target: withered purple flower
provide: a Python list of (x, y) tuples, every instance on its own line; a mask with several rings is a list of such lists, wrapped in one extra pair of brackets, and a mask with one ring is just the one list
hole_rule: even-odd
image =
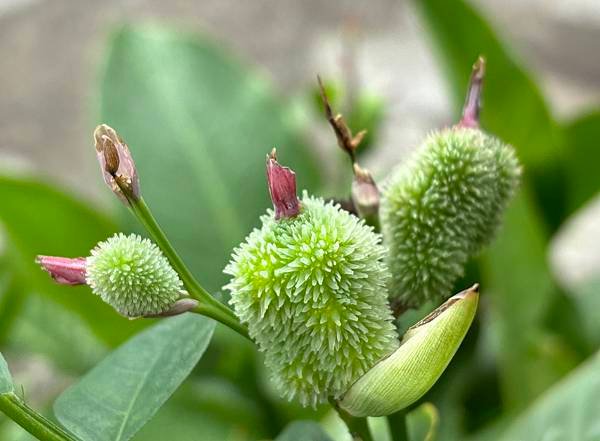
[(39, 255), (41, 256), (37, 256), (36, 261), (57, 283), (67, 285), (75, 285), (86, 284), (86, 259), (82, 257), (72, 258), (49, 256)]
[(282, 166), (277, 162), (275, 149), (274, 148), (268, 156), (267, 154), (266, 168), (269, 192), (275, 211), (275, 219), (288, 218), (292, 218), (296, 216), (300, 213), (300, 203), (297, 197), (296, 190), (296, 180), (295, 173), (287, 167)]
[(477, 129), (480, 127), (479, 120), (479, 115), (481, 107), (481, 97), (483, 86), (483, 81), (485, 73), (485, 59), (480, 56), (473, 66), (463, 110), (462, 118), (457, 125), (460, 127)]
[(104, 180), (109, 187), (126, 205), (130, 204), (130, 200), (136, 200), (140, 198), (139, 181), (134, 161), (127, 145), (114, 129), (105, 124), (101, 124), (94, 131), (95, 148), (102, 172)]

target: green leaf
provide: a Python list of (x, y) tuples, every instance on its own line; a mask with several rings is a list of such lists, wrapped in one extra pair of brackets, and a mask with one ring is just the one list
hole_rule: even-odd
[(115, 313), (113, 309), (104, 303), (86, 287), (67, 287), (58, 285), (34, 263), (36, 255), (41, 254), (72, 257), (88, 255), (91, 248), (100, 240), (104, 239), (116, 230), (116, 226), (108, 219), (85, 204), (46, 184), (31, 180), (4, 176), (0, 176), (0, 222), (4, 225), (9, 245), (9, 256), (15, 260), (12, 264), (19, 273), (19, 279), (28, 283), (28, 290), (45, 295), (81, 316), (95, 333), (107, 343), (114, 346), (139, 329), (141, 324), (131, 322)]
[(598, 418), (600, 414), (600, 401), (597, 397), (600, 393), (600, 355), (597, 354), (542, 396), (524, 413), (519, 417), (503, 435), (499, 440), (504, 441), (526, 440), (531, 441), (570, 440), (595, 440), (600, 439), (600, 424)]
[(290, 423), (276, 439), (275, 441), (331, 441), (331, 439), (317, 423), (310, 421), (297, 421)]
[(449, 78), (457, 112), (462, 105), (472, 65), (480, 54), (487, 59), (485, 85), (483, 95), (482, 128), (515, 146), (521, 161), (525, 166), (525, 178), (533, 184), (534, 194), (551, 226), (556, 227), (564, 217), (564, 179), (562, 167), (563, 149), (563, 133), (553, 119), (537, 86), (525, 70), (521, 68), (490, 27), (474, 8), (462, 0), (415, 0), (428, 24)]
[(0, 394), (11, 393), (14, 389), (11, 375), (6, 362), (4, 358), (0, 352)]
[(21, 313), (15, 322), (12, 330), (7, 340), (8, 345), (21, 353), (28, 352), (43, 355), (53, 362), (55, 367), (77, 377), (92, 367), (105, 356), (109, 348), (100, 341), (77, 315), (53, 302), (48, 297), (28, 295), (25, 300)]
[(73, 386), (68, 389), (59, 397), (54, 406), (55, 413), (59, 421), (69, 430), (86, 441), (125, 441), (131, 438), (159, 409), (188, 375), (206, 349), (213, 333), (215, 322), (210, 319), (192, 314), (187, 314), (164, 320), (134, 337), (116, 350)]
[(14, 273), (14, 271), (10, 271), (14, 274), (8, 274), (10, 268), (4, 267), (0, 261), (0, 346), (2, 346), (9, 335), (15, 322), (18, 318), (22, 309), (23, 305), (28, 297), (23, 288), (23, 284)]
[(314, 189), (320, 178), (313, 156), (298, 139), (288, 119), (289, 112), (276, 98), (264, 79), (228, 55), (218, 46), (198, 36), (167, 31), (156, 26), (124, 27), (114, 36), (102, 85), (101, 115), (103, 120), (117, 129), (130, 147), (140, 174), (142, 193), (176, 248), (206, 288), (212, 291), (219, 290), (226, 280), (222, 272), (232, 249), (257, 225), (259, 216), (269, 205), (265, 176), (265, 155), (276, 145), (282, 163), (291, 166), (297, 173), (299, 188)]
[(488, 320), (499, 338), (499, 349), (497, 355), (500, 366), (501, 384), (505, 404), (511, 408), (522, 408), (557, 379), (563, 372), (562, 361), (555, 358), (560, 349), (560, 340), (546, 334), (543, 328), (543, 320), (550, 306), (560, 293), (554, 281), (547, 263), (547, 234), (525, 185), (520, 191), (506, 213), (505, 222), (497, 239), (485, 253), (481, 262), (483, 279), (481, 289), (491, 297), (491, 316)]
[(407, 423), (410, 441), (434, 441), (435, 439), (439, 424), (439, 414), (437, 408), (431, 403), (426, 402), (407, 415)]
[(169, 401), (151, 421), (134, 437), (132, 441), (251, 441), (259, 439), (254, 433), (249, 433), (246, 428), (220, 419), (210, 412), (191, 409), (177, 402)]
[(600, 149), (598, 145), (600, 138), (600, 110), (591, 113), (572, 122), (566, 128), (566, 143), (567, 147), (566, 164), (568, 175), (568, 206), (572, 213), (582, 206), (590, 199), (600, 192), (600, 183), (597, 166), (600, 162)]
[(573, 296), (580, 319), (580, 325), (584, 330), (587, 337), (593, 344), (596, 348), (600, 343), (600, 278), (596, 278), (579, 284), (573, 291)]

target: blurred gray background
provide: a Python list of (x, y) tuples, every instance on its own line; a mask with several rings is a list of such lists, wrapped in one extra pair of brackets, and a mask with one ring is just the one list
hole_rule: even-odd
[[(365, 162), (376, 172), (387, 164), (397, 161), (430, 129), (451, 123), (450, 104), (445, 84), (418, 16), (408, 2), (388, 0), (369, 1), (263, 0), (248, 2), (228, 0), (175, 0), (167, 2), (159, 0), (0, 0), (0, 166), (5, 169), (21, 167), (57, 180), (81, 195), (101, 198), (106, 192), (100, 187), (91, 147), (91, 132), (95, 124), (96, 91), (105, 46), (112, 27), (129, 20), (155, 20), (200, 31), (220, 41), (269, 76), (284, 95), (292, 96), (305, 92), (314, 82), (316, 72), (328, 76), (344, 76), (350, 62), (358, 85), (385, 98), (387, 111), (379, 148)], [(557, 118), (568, 119), (600, 102), (600, 0), (473, 0), (515, 54), (532, 71)], [(583, 249), (590, 249), (595, 265), (600, 267), (596, 250), (600, 242), (599, 209), (588, 214), (588, 221), (574, 229), (592, 228), (596, 233), (585, 232), (581, 241), (565, 240), (563, 246), (575, 249), (559, 253), (555, 259), (561, 265), (574, 261), (574, 271), (591, 264)], [(350, 61), (347, 47), (352, 47)]]
[[(351, 40), (354, 47), (353, 62), (359, 84), (385, 97), (388, 104), (382, 149), (375, 155), (395, 158), (403, 148), (408, 148), (434, 126), (449, 123), (449, 104), (444, 83), (417, 15), (407, 2), (389, 0), (324, 2), (320, 1), (266, 0), (247, 2), (227, 0), (175, 0), (167, 2), (159, 0), (0, 0), (0, 150), (3, 159), (22, 162), (69, 185), (79, 192), (94, 192), (99, 187), (89, 180), (90, 132), (94, 125), (95, 90), (106, 39), (112, 26), (133, 19), (161, 20), (195, 29), (212, 36), (264, 71), (285, 94), (292, 95), (313, 82), (316, 73), (337, 74), (343, 67), (344, 48)], [(556, 115), (561, 118), (568, 118), (600, 100), (600, 1), (594, 0), (474, 0), (474, 4), (489, 18), (496, 29), (536, 76)], [(348, 22), (355, 31), (348, 35)]]

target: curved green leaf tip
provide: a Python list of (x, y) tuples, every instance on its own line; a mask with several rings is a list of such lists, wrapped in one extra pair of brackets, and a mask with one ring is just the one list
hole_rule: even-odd
[(11, 375), (6, 362), (1, 353), (0, 354), (0, 394), (12, 393), (14, 389)]
[(439, 378), (451, 360), (460, 345), (472, 322), (476, 312), (478, 301), (478, 285), (474, 286), (452, 297), (428, 316), (408, 330), (400, 347), (390, 356), (382, 360), (356, 381), (339, 402), (339, 406), (345, 411), (356, 417), (375, 416), (386, 416), (407, 407), (423, 396)]

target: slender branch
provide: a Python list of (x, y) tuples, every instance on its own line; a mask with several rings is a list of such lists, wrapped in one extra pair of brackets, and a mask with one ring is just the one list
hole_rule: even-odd
[(346, 152), (350, 159), (352, 166), (354, 177), (351, 190), (352, 200), (358, 214), (369, 225), (373, 226), (376, 231), (380, 231), (379, 212), (379, 206), (380, 198), (379, 191), (376, 184), (369, 171), (359, 166), (356, 156), (356, 151), (367, 132), (363, 130), (354, 135), (341, 114), (334, 115), (333, 110), (327, 96), (325, 88), (319, 76), (317, 76), (319, 87), (324, 108), (327, 119), (333, 130), (336, 136), (339, 147)]
[(367, 418), (363, 418), (355, 417), (346, 412), (339, 407), (334, 399), (330, 397), (329, 401), (332, 406), (337, 412), (340, 417), (346, 425), (352, 437), (353, 441), (373, 441), (367, 422)]
[(392, 414), (387, 417), (393, 441), (407, 441), (409, 440), (407, 424), (406, 419), (407, 413), (405, 409)]
[(338, 114), (334, 115), (333, 111), (320, 76), (317, 76), (321, 96), (326, 116), (328, 121), (335, 133), (339, 147), (349, 155), (352, 165), (356, 164), (356, 150), (366, 134), (366, 130), (362, 130), (355, 135), (353, 135), (351, 130), (346, 123), (342, 115)]
[(163, 252), (181, 279), (190, 296), (200, 302), (198, 306), (192, 311), (212, 318), (224, 324), (249, 339), (249, 337), (246, 327), (240, 322), (231, 309), (217, 300), (199, 284), (181, 258), (177, 253), (154, 217), (143, 199), (140, 197), (136, 199), (129, 199), (129, 206), (136, 217), (148, 232), (159, 247)]
[(32, 435), (41, 441), (78, 441), (78, 439), (64, 430), (29, 407), (13, 393), (9, 393), (0, 395), (0, 411), (14, 421)]

